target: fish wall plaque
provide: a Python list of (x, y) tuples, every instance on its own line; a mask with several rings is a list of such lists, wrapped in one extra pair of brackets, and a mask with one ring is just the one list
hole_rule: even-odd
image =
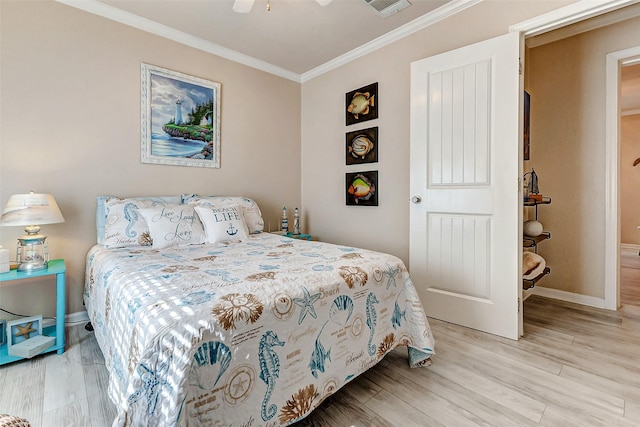
[(374, 127), (345, 133), (345, 157), (346, 165), (369, 163), (373, 163), (378, 161), (378, 127)]
[(346, 126), (378, 118), (378, 108), (379, 104), (378, 89), (378, 84), (377, 82), (346, 93), (345, 100)]
[(365, 172), (346, 173), (346, 205), (351, 206), (378, 206), (378, 171), (369, 171)]

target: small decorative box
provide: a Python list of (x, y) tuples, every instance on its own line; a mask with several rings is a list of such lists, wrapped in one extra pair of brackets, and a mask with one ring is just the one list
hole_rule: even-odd
[(41, 353), (55, 343), (56, 338), (42, 335), (38, 335), (19, 343), (11, 345), (8, 350), (8, 355), (26, 358), (31, 358)]

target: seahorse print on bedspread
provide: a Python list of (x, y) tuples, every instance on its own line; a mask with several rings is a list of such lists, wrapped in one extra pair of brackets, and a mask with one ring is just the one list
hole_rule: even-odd
[(137, 206), (132, 203), (127, 203), (124, 207), (124, 213), (125, 219), (129, 222), (125, 230), (125, 234), (129, 237), (136, 237), (137, 232), (130, 229), (138, 220)]
[(272, 404), (267, 408), (269, 401), (274, 389), (276, 380), (279, 376), (280, 370), (280, 364), (278, 356), (273, 348), (275, 346), (283, 346), (285, 343), (279, 340), (277, 335), (272, 331), (267, 331), (261, 338), (259, 346), (259, 359), (261, 371), (260, 374), (260, 379), (267, 384), (267, 389), (262, 404), (261, 414), (263, 421), (267, 421), (275, 416), (277, 412), (277, 405)]
[(371, 357), (376, 353), (376, 346), (372, 344), (372, 342), (377, 322), (377, 313), (375, 309), (374, 304), (380, 303), (374, 293), (369, 293), (367, 297), (366, 306), (366, 324), (370, 330), (370, 334), (368, 344), (368, 352)]

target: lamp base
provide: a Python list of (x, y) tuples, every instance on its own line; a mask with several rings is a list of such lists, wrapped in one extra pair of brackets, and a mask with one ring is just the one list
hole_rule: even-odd
[(18, 241), (16, 253), (17, 255), (18, 271), (24, 271), (29, 272), (42, 270), (47, 268), (49, 259), (48, 250), (48, 245), (46, 241), (46, 236), (38, 234), (31, 234), (31, 233), (18, 238)]
[(45, 269), (48, 267), (48, 263), (45, 261), (38, 261), (34, 260), (32, 261), (22, 262), (18, 265), (17, 270), (20, 271), (26, 271), (28, 272), (33, 271), (37, 271)]

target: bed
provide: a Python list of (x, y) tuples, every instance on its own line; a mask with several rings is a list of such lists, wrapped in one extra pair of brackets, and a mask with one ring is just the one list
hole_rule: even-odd
[[(371, 367), (397, 346), (407, 346), (409, 367), (427, 366), (434, 351), (434, 343), (427, 319), (405, 266), (399, 258), (383, 253), (314, 241), (297, 240), (261, 231), (261, 214), (254, 201), (244, 198), (198, 198), (178, 198), (118, 199), (98, 198), (98, 243), (87, 253), (84, 301), (109, 373), (109, 395), (119, 410), (113, 426), (265, 426), (288, 425), (304, 418), (328, 396)], [(230, 221), (213, 229), (208, 212)], [(168, 228), (153, 226), (154, 219), (163, 220), (173, 219)], [(200, 223), (201, 231), (192, 229), (182, 223)], [(166, 231), (180, 243), (163, 241)], [(226, 229), (227, 239), (211, 238)]]

